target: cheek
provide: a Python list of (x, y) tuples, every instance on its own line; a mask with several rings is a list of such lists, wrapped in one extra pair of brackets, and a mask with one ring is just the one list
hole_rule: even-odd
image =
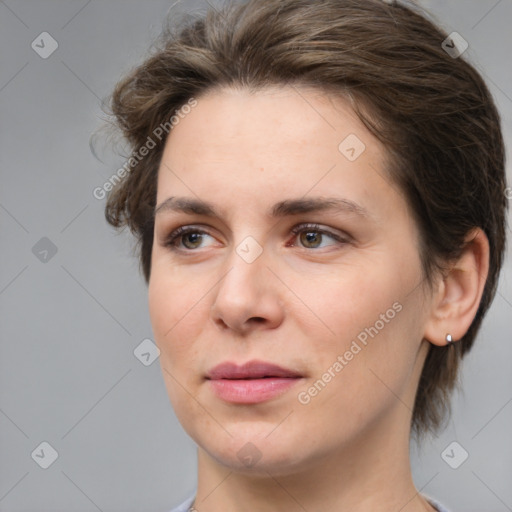
[[(296, 294), (307, 298), (307, 306), (319, 316), (316, 322), (302, 322), (301, 327), (309, 340), (316, 340), (314, 346), (307, 347), (315, 362), (315, 374), (313, 380), (330, 381), (325, 387), (332, 391), (321, 391), (315, 399), (318, 405), (333, 400), (337, 403), (346, 405), (355, 411), (359, 407), (350, 407), (352, 403), (374, 403), (385, 396), (393, 396), (386, 385), (399, 393), (404, 387), (412, 369), (417, 348), (416, 338), (420, 341), (421, 336), (416, 336), (418, 306), (416, 293), (411, 293), (418, 279), (414, 266), (407, 271), (402, 265), (384, 259), (380, 262), (360, 268), (343, 269), (335, 275), (315, 280), (315, 291), (297, 283)], [(330, 379), (329, 371), (336, 375)], [(324, 334), (319, 337), (320, 328)]]
[[(379, 322), (380, 327), (380, 315), (385, 313), (389, 310), (388, 316), (395, 316), (394, 303), (400, 300), (402, 293), (402, 288), (399, 277), (393, 269), (387, 268), (375, 264), (361, 266), (348, 266), (324, 276), (317, 276), (310, 281), (298, 280), (293, 286), (294, 292), (303, 299), (309, 311), (308, 317), (316, 319), (316, 328), (322, 328), (329, 346), (342, 350), (345, 344), (356, 337), (361, 332)], [(315, 346), (315, 351), (321, 348)]]
[(182, 285), (162, 273), (156, 272), (152, 274), (148, 290), (148, 299), (149, 311), (155, 342), (160, 350), (160, 356), (159, 360), (164, 381), (171, 404), (181, 421), (187, 424), (194, 418), (201, 418), (201, 410), (195, 407), (195, 402), (190, 400), (189, 390), (195, 389), (197, 376), (194, 365), (200, 358), (200, 348), (192, 341), (198, 338), (202, 325), (199, 316), (204, 314), (204, 305), (202, 310), (200, 298), (205, 293), (193, 287)]
[(205, 301), (200, 299), (204, 298), (205, 288), (198, 285), (198, 280), (190, 279), (186, 280), (178, 279), (172, 275), (166, 275), (162, 272), (155, 271), (152, 275), (148, 289), (148, 302), (150, 318), (156, 342), (160, 350), (164, 362), (173, 367), (175, 362), (193, 357), (194, 345), (189, 341), (196, 339), (203, 327), (199, 317), (205, 314)]
[(148, 288), (148, 303), (152, 324), (160, 333), (172, 329), (180, 323), (188, 323), (188, 315), (200, 301), (201, 297), (205, 292), (205, 284), (201, 278), (170, 262), (161, 251), (154, 251), (151, 276)]

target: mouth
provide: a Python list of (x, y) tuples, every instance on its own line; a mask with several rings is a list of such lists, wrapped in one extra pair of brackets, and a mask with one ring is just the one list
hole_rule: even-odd
[(261, 361), (251, 361), (239, 367), (236, 363), (226, 362), (216, 366), (208, 372), (206, 378), (212, 390), (218, 397), (227, 402), (242, 404), (253, 404), (263, 402), (282, 395), (305, 377), (296, 371), (273, 364)]

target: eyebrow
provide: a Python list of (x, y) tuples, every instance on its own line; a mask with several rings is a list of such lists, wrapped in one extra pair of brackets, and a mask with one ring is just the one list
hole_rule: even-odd
[[(368, 210), (353, 201), (344, 198), (332, 197), (325, 198), (320, 197), (318, 198), (309, 198), (287, 199), (276, 203), (269, 211), (268, 216), (272, 218), (277, 218), (307, 213), (326, 211), (332, 211), (336, 213), (351, 213), (363, 218), (370, 218), (371, 216)], [(157, 206), (154, 211), (154, 216), (164, 212), (179, 212), (187, 214), (217, 217), (221, 216), (213, 204), (199, 199), (182, 197), (169, 197)]]

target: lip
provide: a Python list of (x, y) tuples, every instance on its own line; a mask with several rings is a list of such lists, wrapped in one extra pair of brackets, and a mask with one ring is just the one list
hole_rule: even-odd
[(257, 360), (253, 360), (241, 365), (231, 362), (225, 362), (218, 365), (211, 369), (207, 374), (207, 378), (211, 380), (226, 379), (255, 379), (269, 377), (291, 378), (298, 377), (303, 377), (299, 373), (290, 369), (284, 368), (272, 363)]
[(264, 402), (281, 395), (299, 382), (304, 377), (297, 372), (268, 362), (254, 360), (241, 365), (230, 362), (221, 363), (209, 371), (206, 378), (213, 392), (220, 398), (227, 402), (243, 404), (252, 404)]

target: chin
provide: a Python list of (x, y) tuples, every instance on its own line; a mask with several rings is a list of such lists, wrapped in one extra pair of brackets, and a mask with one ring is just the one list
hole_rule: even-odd
[(289, 431), (282, 431), (280, 436), (275, 433), (269, 434), (271, 430), (266, 423), (263, 428), (254, 426), (247, 428), (243, 426), (236, 431), (230, 430), (232, 437), (227, 435), (219, 436), (206, 435), (193, 435), (196, 444), (213, 459), (219, 464), (230, 470), (243, 474), (266, 477), (290, 474), (301, 471), (303, 465), (306, 469), (309, 458), (307, 454), (308, 448), (305, 444), (304, 436), (293, 437), (289, 435)]

